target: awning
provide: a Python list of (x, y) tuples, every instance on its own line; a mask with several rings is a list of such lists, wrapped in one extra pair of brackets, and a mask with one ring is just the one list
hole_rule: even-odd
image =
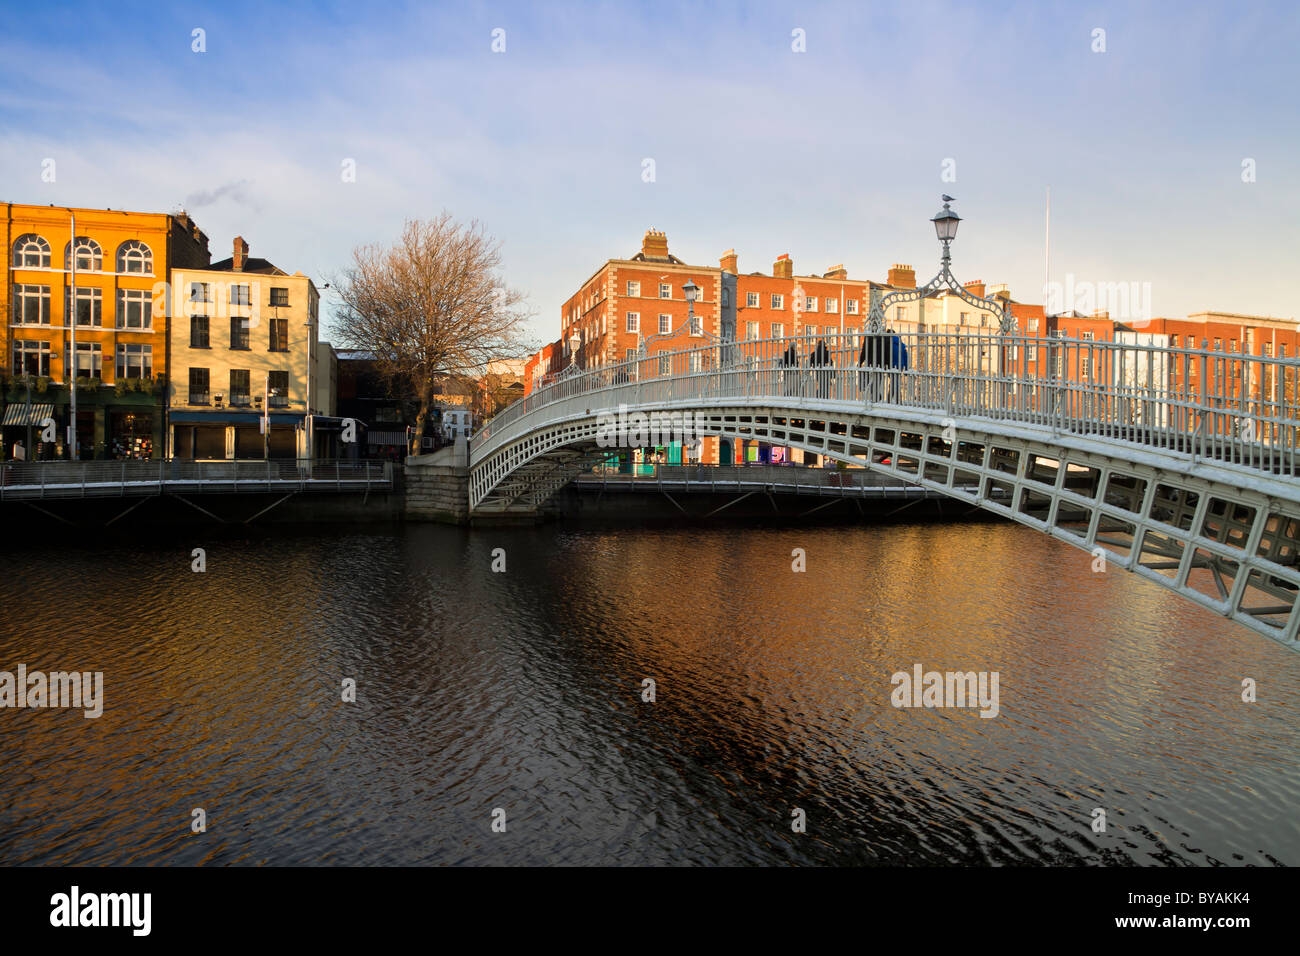
[[(215, 425), (240, 424), (257, 425), (263, 415), (258, 412), (235, 412), (219, 411), (205, 412), (175, 411), (170, 414), (171, 424), (211, 424)], [(271, 424), (280, 425), (286, 424), (295, 425), (301, 424), (304, 416), (300, 413), (271, 412), (269, 416)]]
[(7, 407), (3, 422), (4, 427), (15, 426), (24, 427), (30, 425), (39, 427), (46, 418), (53, 418), (54, 413), (53, 404), (39, 404), (13, 403)]
[(373, 430), (368, 432), (367, 439), (368, 444), (373, 445), (386, 445), (405, 446), (407, 442), (406, 431), (375, 431)]

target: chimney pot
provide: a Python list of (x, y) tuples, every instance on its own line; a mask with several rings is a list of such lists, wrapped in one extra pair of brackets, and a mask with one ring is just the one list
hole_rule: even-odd
[(242, 236), (236, 236), (233, 243), (232, 267), (234, 271), (242, 272), (245, 266), (249, 249), (248, 245)]

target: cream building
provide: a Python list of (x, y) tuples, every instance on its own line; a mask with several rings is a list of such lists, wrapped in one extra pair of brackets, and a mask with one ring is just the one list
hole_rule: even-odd
[[(311, 416), (333, 412), (319, 403), (330, 401), (332, 368), (321, 368), (322, 350), (318, 341), (319, 294), (310, 278), (299, 272), (290, 275), (267, 260), (248, 256), (248, 244), (237, 236), (231, 258), (202, 269), (174, 269), (172, 275), (168, 454), (179, 459), (311, 458)], [(263, 421), (269, 426), (269, 434), (263, 434)]]

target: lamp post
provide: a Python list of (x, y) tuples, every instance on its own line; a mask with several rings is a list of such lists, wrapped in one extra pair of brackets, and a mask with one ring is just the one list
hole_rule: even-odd
[(569, 341), (571, 352), (571, 364), (581, 370), (580, 351), (582, 340), (580, 335), (576, 330), (570, 336)]
[(963, 287), (951, 273), (950, 245), (955, 238), (961, 217), (949, 207), (954, 197), (943, 195), (944, 208), (932, 218), (937, 236), (942, 245), (941, 266), (939, 273), (923, 287), (889, 294), (872, 303), (868, 327), (873, 334), (886, 332), (886, 317), (888, 309), (892, 304), (925, 299), (947, 290), (979, 309), (995, 313), (999, 318), (999, 335), (1010, 335), (1014, 330), (1013, 318), (1005, 301), (989, 297), (978, 297)]
[(688, 307), (688, 324), (689, 334), (695, 335), (695, 326), (694, 305), (699, 293), (699, 288), (692, 280), (688, 279), (682, 287)]

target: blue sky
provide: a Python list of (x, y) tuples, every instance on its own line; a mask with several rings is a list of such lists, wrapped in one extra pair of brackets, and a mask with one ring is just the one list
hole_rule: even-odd
[[(1294, 3), (504, 4), (9, 4), (0, 55), (0, 199), (161, 211), (188, 207), (222, 259), (239, 233), (257, 254), (323, 282), (344, 267), (355, 244), (393, 239), (405, 219), (447, 210), (460, 219), (480, 219), (502, 242), (507, 281), (528, 294), (537, 342), (556, 337), (560, 303), (607, 258), (631, 255), (649, 226), (667, 231), (672, 253), (708, 266), (734, 246), (743, 271), (769, 271), (776, 255), (789, 252), (799, 273), (819, 273), (842, 261), (854, 277), (882, 279), (891, 262), (912, 263), (923, 280), (936, 270), (938, 252), (929, 220), (948, 191), (965, 219), (953, 253), (957, 277), (1009, 283), (1017, 299), (1043, 302), (1044, 192), (1052, 190), (1052, 279), (1149, 283), (1155, 316), (1210, 309), (1293, 317), (1300, 187), (1300, 9)], [(491, 52), (493, 29), (505, 29), (505, 53)], [(40, 179), (46, 157), (57, 161), (55, 183)], [(342, 182), (341, 163), (356, 160), (356, 182)], [(195, 28), (206, 31), (206, 53), (191, 51)], [(1254, 159), (1256, 182), (1241, 181), (1245, 159)], [(804, 31), (807, 52), (792, 52), (795, 29)], [(655, 161), (655, 182), (641, 179), (645, 158)], [(1093, 52), (1096, 28), (1105, 29), (1105, 53)], [(955, 161), (955, 182), (941, 179), (947, 159)]]

